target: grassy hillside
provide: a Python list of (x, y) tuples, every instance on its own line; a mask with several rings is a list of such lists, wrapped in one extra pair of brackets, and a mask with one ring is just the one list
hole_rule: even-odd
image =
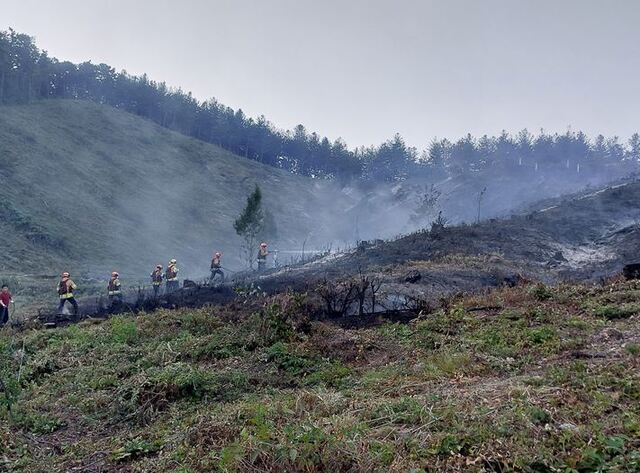
[(281, 471), (424, 472), (429, 471), (628, 472), (640, 469), (640, 331), (639, 282), (614, 281), (602, 286), (564, 285), (553, 287), (534, 284), (496, 290), (484, 295), (444, 299), (439, 309), (424, 313), (409, 324), (385, 324), (356, 329), (308, 319), (309, 302), (303, 295), (251, 296), (231, 306), (127, 316), (47, 331), (0, 332), (0, 376), (5, 386), (0, 396), (0, 461), (6, 471), (136, 471), (140, 472)]
[(256, 183), (262, 186), (266, 204), (276, 223), (281, 246), (300, 245), (311, 227), (331, 215), (331, 210), (320, 204), (330, 193), (318, 188), (320, 184), (233, 155), (217, 147), (174, 133), (133, 115), (88, 102), (66, 101), (44, 101), (32, 105), (0, 107), (0, 235), (1, 269), (5, 272), (58, 273), (63, 267), (97, 277), (116, 269), (145, 276), (154, 264), (176, 257), (181, 261), (185, 274), (204, 274), (212, 249), (222, 249), (230, 257), (236, 257), (238, 242), (231, 226)]

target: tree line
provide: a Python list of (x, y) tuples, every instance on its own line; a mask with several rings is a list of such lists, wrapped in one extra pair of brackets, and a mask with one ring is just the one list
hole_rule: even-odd
[(87, 62), (76, 64), (50, 57), (47, 52), (39, 49), (32, 37), (10, 30), (0, 32), (0, 104), (23, 104), (42, 99), (71, 99), (88, 100), (112, 106), (151, 120), (162, 126), (201, 140), (215, 144), (241, 156), (295, 173), (318, 178), (333, 178), (348, 182), (356, 179), (371, 182), (393, 182), (417, 175), (434, 179), (463, 175), (478, 175), (484, 173), (578, 173), (607, 172), (619, 176), (622, 170), (636, 171), (640, 161), (640, 137), (636, 132), (626, 144), (616, 137), (606, 138), (600, 135), (590, 141), (584, 133), (568, 131), (563, 134), (551, 134), (540, 131), (535, 137), (525, 129), (514, 136), (504, 132), (498, 136), (483, 136), (478, 138), (468, 135), (457, 140), (435, 139), (421, 152), (407, 145), (399, 134), (378, 146), (349, 149), (342, 139), (331, 141), (299, 125), (292, 130), (279, 130), (263, 116), (252, 118), (213, 99), (199, 101), (189, 93), (149, 79), (146, 74), (139, 76), (117, 71), (109, 65)]

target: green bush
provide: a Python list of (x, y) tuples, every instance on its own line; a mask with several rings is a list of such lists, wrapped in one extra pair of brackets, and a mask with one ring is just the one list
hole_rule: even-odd
[(640, 355), (640, 344), (635, 343), (631, 343), (626, 346), (626, 349), (631, 355), (636, 356)]
[(640, 312), (640, 305), (634, 304), (621, 304), (615, 305), (610, 305), (599, 306), (595, 307), (593, 311), (596, 316), (605, 318), (610, 320), (615, 319), (628, 318)]
[(193, 352), (192, 357), (197, 360), (203, 360), (207, 359), (212, 360), (221, 360), (240, 355), (242, 352), (242, 340), (236, 341), (228, 341), (220, 336), (215, 336), (204, 344), (197, 347)]
[(301, 355), (291, 352), (287, 344), (278, 341), (266, 350), (267, 357), (267, 361), (275, 363), (279, 369), (286, 371), (295, 376), (303, 376), (313, 371), (316, 364), (313, 360)]
[(236, 398), (239, 394), (248, 390), (249, 384), (246, 375), (236, 372), (225, 372), (217, 373), (208, 371), (183, 363), (175, 363), (158, 370), (152, 370), (143, 390), (145, 394), (144, 399), (158, 395), (169, 401), (187, 398), (200, 399), (206, 397), (222, 400), (231, 400)]
[(28, 411), (24, 412), (18, 412), (14, 417), (14, 422), (20, 427), (34, 434), (45, 434), (54, 432), (65, 426), (65, 422), (61, 419), (48, 413), (42, 414), (32, 411)]
[(553, 293), (549, 287), (542, 283), (539, 283), (529, 289), (529, 294), (538, 300), (542, 301), (550, 299), (553, 295)]
[(316, 371), (308, 375), (305, 381), (306, 385), (324, 384), (331, 387), (338, 388), (344, 385), (343, 380), (352, 374), (352, 369), (338, 361), (339, 362), (328, 363), (322, 366)]
[(110, 331), (112, 340), (118, 343), (132, 345), (138, 340), (138, 329), (135, 320), (122, 316), (118, 316), (111, 319)]
[(555, 338), (556, 337), (556, 333), (554, 329), (549, 327), (542, 327), (540, 328), (530, 329), (527, 334), (529, 340), (535, 344), (542, 344)]
[(545, 410), (535, 406), (532, 406), (529, 411), (529, 416), (531, 420), (534, 424), (546, 424), (550, 422), (551, 418), (550, 414)]
[(162, 443), (158, 442), (149, 442), (139, 437), (128, 440), (124, 446), (114, 450), (112, 453), (112, 457), (114, 461), (128, 461), (157, 452), (162, 447)]

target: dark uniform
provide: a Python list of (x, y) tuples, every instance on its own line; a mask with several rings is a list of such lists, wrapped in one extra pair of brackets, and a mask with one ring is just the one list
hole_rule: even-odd
[(267, 257), (269, 253), (266, 247), (261, 247), (258, 252), (257, 256), (258, 268), (259, 271), (263, 271), (266, 269)]
[(154, 293), (154, 297), (158, 297), (160, 289), (163, 279), (162, 267), (161, 266), (157, 266), (155, 270), (150, 275), (152, 283)]
[(108, 286), (108, 296), (110, 304), (117, 303), (121, 303), (122, 301), (121, 283), (118, 275), (111, 276)]
[(179, 271), (175, 261), (172, 261), (167, 268), (165, 275), (167, 293), (169, 293), (179, 289), (178, 273)]
[(224, 273), (221, 268), (221, 256), (217, 254), (212, 258), (211, 265), (210, 271), (211, 270), (210, 280), (212, 283), (216, 275), (220, 275), (221, 277), (221, 282), (224, 282), (225, 277)]
[(73, 309), (73, 315), (77, 316), (79, 311), (77, 302), (74, 296), (74, 291), (77, 287), (75, 283), (71, 280), (69, 276), (63, 276), (58, 286), (58, 293), (60, 300), (58, 308), (58, 313), (62, 314), (64, 306), (67, 301), (72, 305)]

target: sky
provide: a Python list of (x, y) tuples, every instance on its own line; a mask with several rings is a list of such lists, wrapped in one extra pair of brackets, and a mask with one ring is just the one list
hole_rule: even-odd
[(590, 134), (618, 135), (625, 139), (640, 128), (640, 1), (632, 0), (152, 0), (0, 0), (0, 29), (12, 28), (35, 37), (39, 47), (58, 59), (104, 63), (192, 92), (198, 99), (214, 98), (253, 117), (263, 114), (279, 128), (292, 128), (301, 122), (307, 129), (333, 139), (341, 137), (352, 147), (379, 143), (399, 132), (412, 147), (424, 148), (433, 137), (455, 139), (469, 133), (477, 136), (524, 129), (564, 132), (569, 128)]

